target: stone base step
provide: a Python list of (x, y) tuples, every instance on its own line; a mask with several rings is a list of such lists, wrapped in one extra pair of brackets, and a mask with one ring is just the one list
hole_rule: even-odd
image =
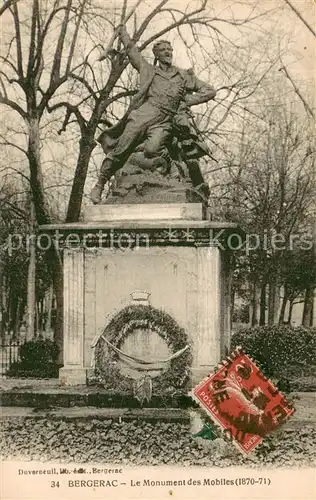
[[(101, 420), (116, 422), (143, 421), (145, 422), (156, 423), (160, 422), (190, 424), (190, 416), (191, 412), (189, 409), (169, 408), (137, 408), (133, 409), (129, 408), (98, 408), (90, 406), (66, 408), (51, 408), (45, 410), (31, 407), (11, 406), (1, 407), (0, 416), (0, 420), (19, 418), (45, 419), (58, 420)], [(306, 425), (312, 429), (316, 428), (316, 418), (308, 418), (300, 413), (298, 416), (296, 413), (286, 422), (273, 431), (273, 433), (282, 434), (284, 429), (291, 430), (300, 429)]]
[(23, 418), (43, 418), (58, 419), (60, 418), (68, 420), (73, 419), (90, 419), (120, 421), (130, 421), (141, 420), (149, 422), (171, 422), (190, 423), (189, 411), (179, 409), (145, 408), (134, 409), (126, 408), (105, 408), (85, 407), (63, 408), (57, 408), (46, 411), (36, 409), (27, 407), (1, 407), (0, 419)]
[(203, 220), (203, 207), (201, 203), (154, 203), (152, 204), (114, 204), (89, 206), (85, 208), (84, 215), (84, 222), (126, 221), (165, 220)]
[[(130, 394), (125, 395), (120, 393), (107, 392), (89, 387), (75, 388), (71, 387), (67, 388), (48, 388), (46, 389), (42, 388), (38, 390), (34, 389), (24, 389), (7, 391), (3, 391), (1, 395), (1, 406), (6, 407), (30, 407), (40, 409), (62, 408), (83, 407), (110, 408), (122, 408), (139, 409), (141, 404)], [(165, 396), (165, 397), (154, 395), (149, 403), (145, 402), (142, 408), (180, 408), (184, 409), (197, 406), (189, 396), (178, 394), (173, 396)]]

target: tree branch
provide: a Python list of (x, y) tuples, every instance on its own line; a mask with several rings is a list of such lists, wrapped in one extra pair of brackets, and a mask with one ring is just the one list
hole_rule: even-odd
[(57, 89), (64, 83), (67, 81), (67, 77), (65, 74), (63, 77), (53, 83), (50, 84), (49, 87), (46, 92), (41, 91), (41, 92), (43, 96), (41, 101), (38, 107), (39, 115), (43, 115), (42, 114), (47, 106), (49, 101), (54, 94)]
[(21, 115), (23, 119), (27, 119), (27, 114), (18, 104), (11, 100), (5, 97), (0, 94), (0, 103), (1, 103), (7, 106), (16, 111)]
[(24, 77), (23, 70), (22, 48), (21, 38), (20, 25), (19, 12), (18, 14), (17, 1), (19, 0), (13, 0), (13, 15), (15, 28), (16, 36), (17, 57), (18, 71), (18, 75), (21, 80), (22, 81)]
[(55, 83), (60, 77), (60, 69), (64, 44), (67, 28), (69, 21), (69, 17), (70, 11), (72, 4), (72, 0), (68, 0), (63, 21), (61, 27), (57, 43), (51, 75), (51, 84)]
[(106, 100), (106, 106), (108, 106), (119, 99), (123, 97), (126, 97), (135, 95), (138, 91), (136, 90), (126, 90), (128, 91), (123, 91), (117, 94)]
[(27, 156), (28, 156), (27, 151), (26, 151), (21, 147), (16, 144), (9, 141), (1, 135), (1, 137), (3, 140), (3, 142), (0, 142), (0, 145), (13, 147), (17, 149), (21, 152)]
[(82, 0), (81, 7), (80, 6), (79, 16), (76, 25), (75, 30), (71, 44), (69, 52), (66, 70), (66, 74), (69, 74), (70, 69), (74, 52), (75, 47), (78, 35), (79, 29), (83, 15), (85, 7), (87, 0)]
[(36, 33), (38, 14), (39, 5), (38, 4), (38, 0), (33, 0), (32, 15), (32, 20), (30, 38), (30, 42), (29, 55), (27, 71), (27, 77), (30, 78), (33, 69), (34, 63), (35, 49), (36, 37)]
[(298, 88), (293, 80), (289, 74), (285, 66), (280, 67), (280, 71), (283, 71), (288, 79), (291, 83), (293, 87), (295, 92), (298, 96), (302, 102), (306, 110), (311, 116), (311, 117), (315, 119), (315, 116), (312, 109), (310, 107), (300, 92)]
[(3, 5), (2, 6), (1, 8), (0, 6), (0, 16), (8, 9), (11, 7), (14, 2), (18, 2), (20, 0), (9, 0), (5, 1)]
[(70, 71), (69, 76), (75, 80), (76, 80), (83, 84), (87, 89), (93, 98), (94, 97), (96, 100), (96, 95), (95, 97), (96, 92), (94, 90), (89, 84), (86, 80), (86, 79), (80, 76), (75, 74), (72, 71), (71, 73)]
[[(192, 24), (190, 18), (202, 12), (205, 8), (207, 0), (203, 0), (202, 6), (198, 9), (187, 14), (183, 14), (182, 18), (158, 32), (158, 33), (152, 36), (145, 42), (141, 45), (140, 50), (142, 50), (155, 40), (166, 33), (179, 26), (186, 24)], [(159, 12), (158, 7), (163, 6), (167, 0), (163, 0), (157, 7), (146, 19), (138, 31), (134, 40), (138, 40), (145, 30), (149, 23)]]
[[(121, 13), (120, 21), (121, 25), (123, 23), (125, 18), (126, 18), (127, 2), (127, 0), (124, 0), (124, 1)], [(118, 36), (117, 47), (117, 48), (118, 53), (121, 49), (121, 41), (119, 37)]]
[[(63, 6), (62, 7), (56, 8), (51, 12), (42, 31), (38, 41), (36, 54), (36, 58), (35, 58), (37, 62), (36, 65), (36, 69), (35, 67), (34, 71), (36, 74), (41, 63), (42, 57), (42, 52), (44, 43), (49, 27), (57, 13), (61, 11), (66, 9), (67, 7)], [(55, 2), (55, 6), (57, 6), (59, 2)]]
[(11, 203), (6, 199), (2, 200), (3, 199), (0, 199), (0, 203), (3, 202), (4, 204), (9, 206), (11, 210), (21, 218), (26, 221), (30, 220), (29, 219), (29, 216), (27, 212), (21, 209), (15, 204)]
[(149, 15), (143, 22), (134, 37), (134, 41), (138, 41), (142, 35), (153, 18), (158, 14), (161, 9), (168, 1), (169, 0), (162, 0)]
[(82, 135), (85, 135), (87, 127), (86, 126), (86, 122), (79, 110), (77, 106), (70, 105), (67, 101), (63, 101), (50, 106), (47, 105), (47, 109), (49, 113), (50, 113), (57, 109), (62, 108), (66, 108), (66, 115), (63, 124), (62, 129), (60, 129), (59, 134), (66, 130), (70, 117), (72, 113), (76, 116)]
[(299, 18), (309, 30), (314, 36), (315, 37), (316, 37), (316, 33), (313, 29), (307, 22), (300, 13), (289, 0), (284, 0), (285, 2)]
[[(1, 77), (0, 78), (0, 82), (4, 96), (7, 100), (8, 97), (5, 86)], [(1, 74), (6, 78), (8, 79), (7, 75), (5, 74), (1, 71), (0, 70), (0, 74)], [(9, 82), (10, 84), (10, 81)]]

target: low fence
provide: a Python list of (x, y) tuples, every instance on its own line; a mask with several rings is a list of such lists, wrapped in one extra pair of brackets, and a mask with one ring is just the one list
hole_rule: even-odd
[[(19, 349), (22, 344), (28, 340), (22, 332), (22, 335), (17, 338), (12, 338), (12, 336), (7, 334), (3, 336), (0, 340), (0, 376), (4, 376), (10, 368), (14, 362), (20, 361), (19, 353)], [(40, 336), (43, 338), (53, 339), (53, 332), (49, 331), (50, 332), (42, 332)]]
[(4, 376), (12, 365), (15, 362), (19, 361), (19, 347), (23, 344), (25, 340), (8, 338), (2, 338), (0, 345), (0, 376)]

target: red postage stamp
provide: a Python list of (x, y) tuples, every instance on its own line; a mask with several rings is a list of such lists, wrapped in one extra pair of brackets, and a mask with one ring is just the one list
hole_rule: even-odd
[(294, 413), (294, 409), (284, 396), (263, 374), (254, 363), (241, 349), (237, 349), (223, 362), (218, 370), (206, 378), (192, 390), (191, 396), (223, 429), (224, 434), (234, 442), (240, 450), (247, 454), (262, 442), (264, 436), (276, 428)]

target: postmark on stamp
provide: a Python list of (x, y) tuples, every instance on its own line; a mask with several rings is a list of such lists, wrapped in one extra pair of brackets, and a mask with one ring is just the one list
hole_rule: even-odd
[(263, 437), (275, 429), (294, 413), (294, 409), (281, 392), (264, 375), (251, 359), (242, 349), (238, 348), (225, 359), (215, 373), (211, 374), (206, 378), (191, 391), (190, 395), (211, 417), (223, 430), (223, 434), (234, 442), (239, 449), (246, 454), (252, 451), (256, 446), (262, 442)]

